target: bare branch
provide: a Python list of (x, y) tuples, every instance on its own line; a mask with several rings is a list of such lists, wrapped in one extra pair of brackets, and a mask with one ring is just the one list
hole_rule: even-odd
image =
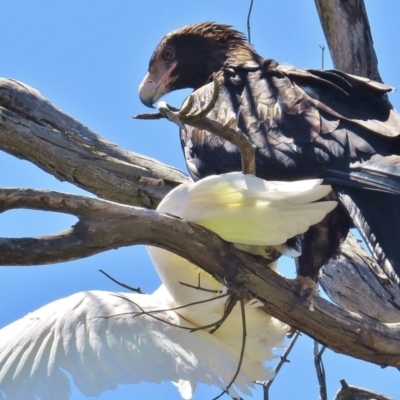
[(324, 45), (320, 45), (322, 55), (321, 56), (321, 69), (324, 69), (324, 55), (325, 47)]
[(63, 181), (67, 181), (103, 198), (123, 203), (155, 208), (161, 199), (178, 184), (188, 180), (187, 176), (178, 170), (147, 157), (121, 149), (114, 144), (106, 140), (58, 109), (41, 96), (39, 92), (17, 81), (6, 79), (0, 79), (0, 149), (20, 158), (28, 160)]
[(231, 380), (222, 393), (212, 400), (216, 400), (220, 398), (223, 394), (228, 393), (229, 393), (229, 387), (230, 389), (235, 382), (235, 381), (240, 371), (242, 365), (245, 349), (247, 333), (246, 327), (246, 323), (245, 308), (244, 301), (243, 297), (239, 299), (240, 303), (241, 316), (242, 328), (242, 341), (240, 355), (236, 371), (235, 371), (234, 375)]
[(140, 294), (144, 294), (140, 288), (140, 287), (135, 288), (129, 285), (123, 283), (117, 280), (107, 273), (101, 269), (99, 269), (99, 272), (106, 276), (109, 279), (113, 282), (122, 287), (129, 290)]
[(364, 389), (357, 387), (349, 386), (344, 379), (341, 380), (342, 388), (338, 391), (336, 395), (335, 400), (395, 400), (393, 399), (381, 394)]
[(180, 120), (179, 126), (186, 124), (196, 128), (208, 131), (234, 144), (238, 149), (241, 155), (242, 165), (242, 172), (245, 174), (251, 174), (255, 175), (256, 171), (255, 164), (255, 156), (256, 146), (250, 142), (246, 135), (240, 130), (229, 125), (229, 121), (227, 124), (222, 124), (215, 120), (205, 117), (193, 118), (192, 116), (182, 117), (168, 110), (168, 105), (166, 103), (158, 105), (162, 114), (171, 121), (177, 123), (177, 116)]
[(248, 41), (251, 45), (251, 32), (250, 19), (252, 11), (253, 4), (253, 0), (250, 0), (249, 11), (248, 10), (247, 21), (247, 27), (248, 37)]
[(341, 246), (341, 253), (337, 259), (329, 261), (323, 268), (319, 280), (321, 285), (332, 301), (344, 308), (350, 311), (362, 313), (382, 322), (395, 322), (400, 321), (400, 287), (396, 284), (391, 282), (365, 250), (361, 248), (360, 244), (354, 236), (349, 235), (347, 239)]
[(275, 376), (272, 379), (265, 383), (262, 383), (263, 387), (263, 400), (269, 400), (269, 390), (272, 384), (275, 380), (280, 370), (284, 364), (285, 363), (290, 363), (290, 361), (288, 357), (296, 342), (299, 337), (300, 337), (301, 333), (298, 331), (296, 331), (289, 345), (286, 349), (284, 353), (280, 358), (280, 360), (276, 367), (275, 366), (274, 372)]
[(367, 14), (363, 0), (315, 0), (316, 5), (319, 16), (330, 51), (333, 62), (335, 68), (345, 72), (370, 78), (371, 79), (382, 82), (378, 69), (378, 61), (374, 50), (372, 37)]
[(323, 363), (322, 358), (323, 353), (326, 348), (327, 347), (323, 346), (319, 350), (319, 344), (315, 339), (314, 342), (314, 364), (316, 369), (317, 377), (319, 385), (320, 400), (328, 400), (327, 394), (326, 379), (325, 371)]
[(15, 189), (4, 189), (0, 192), (2, 210), (19, 207), (66, 212), (77, 215), (80, 219), (78, 223), (68, 231), (52, 237), (11, 239), (1, 239), (0, 244), (0, 263), (9, 262), (20, 265), (31, 265), (37, 263), (62, 261), (74, 253), (74, 258), (87, 256), (108, 249), (135, 244), (148, 244), (162, 247), (179, 255), (200, 266), (233, 291), (239, 289), (248, 291), (265, 303), (264, 308), (267, 312), (286, 323), (306, 333), (336, 351), (379, 364), (400, 367), (400, 323), (387, 324), (341, 309), (321, 298), (314, 298), (314, 311), (310, 311), (306, 305), (298, 305), (298, 297), (289, 282), (265, 266), (263, 262), (237, 249), (214, 234), (199, 226), (169, 215), (161, 214), (155, 211), (114, 203), (107, 201), (57, 193)]
[[(0, 206), (2, 211), (14, 208), (28, 208), (70, 213), (79, 217), (79, 222), (69, 230), (51, 237), (14, 239), (4, 238), (0, 241), (0, 263), (10, 265), (30, 265), (56, 262), (88, 256), (108, 249), (140, 243), (160, 246), (186, 258), (194, 264), (199, 265), (234, 291), (239, 284), (265, 302), (265, 310), (275, 317), (304, 332), (336, 351), (383, 365), (400, 366), (398, 357), (399, 351), (400, 324), (384, 324), (370, 318), (349, 312), (318, 298), (314, 300), (315, 311), (311, 312), (305, 305), (297, 305), (298, 300), (290, 284), (251, 256), (241, 252), (205, 229), (177, 218), (152, 211), (115, 203), (109, 201), (57, 193), (26, 190), (8, 189), (0, 192)], [(135, 196), (134, 203), (154, 207), (162, 196), (179, 182), (187, 179), (182, 173), (171, 168), (164, 172), (164, 166), (144, 157), (138, 156), (138, 165), (132, 153), (125, 152), (101, 138), (51, 105), (34, 90), (13, 81), (4, 81), (0, 81), (0, 146), (10, 153), (33, 162), (47, 171), (109, 199), (116, 199), (122, 203), (131, 202), (131, 196)], [(93, 187), (96, 180), (106, 184)]]
[[(27, 208), (70, 213), (79, 217), (79, 222), (69, 230), (50, 237), (14, 239), (6, 238), (0, 239), (0, 264), (29, 265), (58, 262), (87, 256), (113, 248), (139, 243), (157, 245), (184, 257), (203, 268), (234, 291), (240, 286), (265, 302), (265, 310), (286, 323), (301, 330), (336, 351), (381, 365), (400, 367), (400, 323), (381, 323), (398, 320), (398, 294), (383, 281), (378, 279), (379, 289), (367, 288), (377, 293), (379, 308), (369, 312), (368, 302), (361, 310), (368, 316), (362, 316), (357, 311), (363, 302), (346, 292), (346, 296), (338, 295), (337, 303), (349, 307), (346, 311), (320, 298), (315, 298), (313, 312), (305, 305), (298, 305), (298, 298), (289, 283), (250, 255), (241, 252), (205, 229), (177, 218), (152, 211), (101, 200), (50, 192), (11, 189), (0, 191), (0, 207), (2, 211), (14, 208)], [(131, 204), (154, 208), (172, 188), (188, 179), (183, 173), (149, 158), (123, 150), (99, 136), (52, 105), (35, 90), (13, 80), (0, 80), (0, 148), (9, 153), (32, 162), (61, 180), (66, 180), (103, 198), (125, 204)], [(315, 0), (323, 23), (336, 67), (348, 72), (380, 79), (363, 1)], [(359, 244), (342, 246), (343, 255), (331, 264), (341, 267), (341, 277), (347, 274), (348, 266), (354, 266), (355, 283), (363, 279), (362, 264), (370, 261), (365, 259)], [(202, 121), (197, 121), (195, 127), (213, 132), (214, 127)], [(335, 32), (335, 26), (341, 26), (338, 31), (345, 32), (346, 38)], [(339, 14), (335, 11), (343, 9), (348, 14)], [(357, 45), (349, 44), (347, 39), (353, 40)], [(355, 31), (355, 39), (348, 34)], [(385, 301), (390, 312), (386, 314)], [(342, 400), (350, 397), (336, 398)]]

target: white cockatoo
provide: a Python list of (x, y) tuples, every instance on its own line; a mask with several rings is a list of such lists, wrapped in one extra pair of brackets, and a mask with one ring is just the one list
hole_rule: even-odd
[[(153, 294), (119, 293), (96, 291), (81, 292), (48, 304), (0, 330), (0, 400), (62, 400), (70, 398), (70, 376), (77, 387), (85, 396), (97, 396), (105, 390), (114, 389), (120, 384), (171, 381), (175, 383), (184, 399), (190, 399), (198, 382), (227, 388), (232, 398), (251, 393), (254, 381), (268, 379), (274, 376), (264, 362), (274, 358), (273, 349), (282, 345), (287, 329), (286, 325), (266, 313), (261, 302), (250, 298), (245, 299), (246, 338), (244, 347), (241, 309), (237, 304), (219, 328), (213, 332), (211, 328), (189, 331), (219, 321), (224, 314), (229, 295), (226, 288), (211, 276), (186, 260), (168, 251), (153, 247), (147, 247), (163, 283)], [(241, 248), (252, 253), (267, 255), (266, 248), (272, 247), (284, 252), (286, 240), (307, 230), (309, 226), (318, 222), (335, 207), (335, 201), (317, 201), (330, 191), (329, 187), (320, 185), (320, 180), (285, 183), (264, 181), (254, 176), (230, 173), (206, 178), (196, 183), (185, 183), (170, 192), (158, 207), (159, 211), (173, 214), (204, 226)], [(231, 385), (237, 369), (242, 351), (243, 357), (239, 372)], [(211, 300), (200, 304), (192, 304), (204, 300)]]

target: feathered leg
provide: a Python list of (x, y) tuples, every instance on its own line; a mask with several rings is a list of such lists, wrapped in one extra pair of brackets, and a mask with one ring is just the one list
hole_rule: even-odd
[(318, 278), (319, 271), (328, 260), (336, 256), (341, 243), (347, 235), (350, 227), (350, 219), (344, 210), (339, 206), (324, 217), (321, 222), (310, 227), (308, 231), (303, 235), (302, 252), (301, 256), (297, 260), (297, 276), (295, 283), (299, 288), (300, 297), (304, 296), (308, 297), (315, 291)]

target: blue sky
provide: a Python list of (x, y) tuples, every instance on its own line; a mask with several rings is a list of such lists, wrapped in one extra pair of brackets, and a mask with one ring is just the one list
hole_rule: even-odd
[[(165, 33), (188, 23), (210, 20), (231, 24), (245, 32), (248, 1), (231, 0), (173, 1), (150, 0), (144, 1), (121, 0), (116, 2), (102, 0), (36, 1), (1, 1), (0, 48), (0, 76), (19, 80), (35, 88), (57, 106), (109, 140), (124, 148), (146, 155), (185, 170), (176, 127), (166, 121), (136, 121), (130, 116), (146, 110), (138, 99), (137, 88), (146, 71), (152, 51)], [(101, 268), (120, 280), (149, 292), (158, 287), (159, 282), (143, 247), (137, 246), (112, 251), (82, 260), (50, 266), (0, 268), (0, 327), (51, 301), (79, 291), (93, 289), (120, 290), (97, 271)], [(314, 2), (293, 0), (269, 1), (255, 0), (252, 17), (252, 42), (261, 55), (301, 67), (319, 68), (321, 64), (321, 45), (326, 44), (315, 9)], [(400, 39), (400, 3), (392, 0), (366, 1), (381, 74), (386, 83), (400, 88), (398, 43)], [(339, 380), (345, 378), (349, 384), (367, 387), (395, 397), (400, 391), (398, 372), (356, 360), (327, 351), (324, 357), (330, 399), (339, 387)], [(271, 399), (317, 399), (318, 391), (312, 358), (312, 341), (303, 337), (293, 351), (290, 364), (286, 364), (271, 390)], [(73, 217), (51, 213), (24, 211), (13, 211), (0, 215), (0, 236), (13, 237), (50, 234), (66, 229), (76, 221)], [(0, 186), (52, 189), (76, 193), (85, 192), (69, 184), (60, 182), (31, 164), (0, 152)], [(180, 399), (178, 392), (170, 383), (135, 385), (104, 393), (99, 399), (106, 400), (133, 398), (150, 399), (157, 398)], [(212, 399), (220, 390), (200, 387), (194, 399)], [(167, 95), (167, 102), (179, 106), (188, 91)], [(396, 108), (400, 107), (399, 93), (390, 96)], [(85, 399), (78, 392), (74, 391), (73, 400)], [(326, 50), (325, 68), (332, 67)], [(294, 266), (287, 263), (286, 270), (294, 271)], [(260, 400), (261, 394), (257, 391), (255, 398)]]

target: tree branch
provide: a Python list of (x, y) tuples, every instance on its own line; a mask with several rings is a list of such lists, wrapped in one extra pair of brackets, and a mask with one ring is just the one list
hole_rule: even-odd
[(300, 337), (301, 333), (298, 331), (296, 331), (290, 343), (287, 347), (283, 355), (281, 357), (280, 355), (280, 360), (276, 367), (274, 369), (274, 377), (270, 380), (264, 383), (261, 383), (263, 387), (263, 400), (269, 400), (269, 390), (271, 386), (275, 380), (280, 370), (285, 363), (290, 363), (290, 361), (288, 357), (296, 342), (299, 337)]
[(334, 400), (394, 400), (394, 399), (378, 393), (361, 388), (353, 386), (348, 385), (345, 380), (341, 380), (342, 388), (338, 391)]
[(58, 262), (62, 260), (86, 256), (113, 248), (135, 244), (143, 244), (160, 246), (179, 255), (200, 266), (232, 290), (243, 289), (250, 292), (265, 303), (264, 309), (273, 316), (306, 333), (335, 351), (382, 365), (400, 366), (400, 324), (385, 324), (368, 317), (347, 311), (321, 298), (313, 298), (314, 311), (310, 311), (307, 304), (300, 305), (296, 292), (288, 281), (267, 267), (263, 262), (248, 254), (240, 251), (211, 232), (201, 227), (178, 218), (151, 210), (109, 202), (109, 201), (62, 193), (15, 189), (3, 189), (0, 193), (2, 210), (14, 208), (27, 208), (66, 212), (80, 217), (79, 222), (69, 230), (53, 237), (10, 239), (1, 239), (0, 244), (0, 263), (14, 260), (14, 264), (23, 265), (31, 265), (38, 261), (43, 262)]
[(189, 179), (183, 172), (148, 157), (124, 150), (101, 137), (51, 104), (34, 89), (14, 80), (0, 78), (0, 149), (17, 157), (30, 161), (62, 181), (67, 181), (103, 198), (123, 203), (155, 208), (161, 200), (172, 188)]
[(319, 347), (319, 343), (314, 339), (314, 363), (316, 371), (319, 387), (319, 400), (328, 400), (327, 393), (326, 376), (322, 356), (326, 348), (325, 346)]
[(345, 72), (370, 78), (377, 81), (382, 82), (378, 69), (378, 61), (374, 50), (372, 36), (366, 11), (363, 0), (315, 0), (316, 5), (320, 20), (329, 48), (333, 62), (335, 68)]
[[(371, 257), (369, 257), (352, 235), (349, 235), (345, 242), (341, 247), (341, 254), (337, 260), (331, 260), (323, 269), (320, 281), (328, 294), (337, 304), (355, 312), (361, 312), (378, 320), (387, 322), (394, 321), (399, 321), (399, 287), (389, 281)], [(345, 72), (366, 77), (377, 81), (382, 82), (378, 67), (378, 62), (373, 45), (372, 36), (365, 7), (363, 0), (315, 0), (318, 13), (330, 51), (334, 67)], [(343, 379), (341, 389), (337, 394), (334, 400), (379, 399), (389, 399), (388, 397), (356, 387), (349, 387)], [(344, 274), (340, 277), (341, 271), (337, 267), (341, 264), (345, 265)]]
[(341, 246), (341, 253), (336, 260), (330, 260), (323, 268), (323, 273), (320, 278), (321, 285), (332, 301), (344, 308), (352, 312), (362, 313), (382, 322), (395, 322), (400, 321), (400, 287), (396, 284), (391, 282), (388, 278), (377, 265), (371, 256), (361, 248), (359, 243), (353, 235), (349, 235), (347, 239)]

